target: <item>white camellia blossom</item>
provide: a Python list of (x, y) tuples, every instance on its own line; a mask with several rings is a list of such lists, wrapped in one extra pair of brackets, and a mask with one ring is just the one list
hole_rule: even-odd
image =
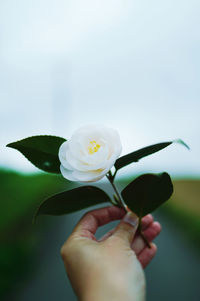
[(64, 142), (60, 147), (59, 152), (59, 159), (61, 163), (60, 169), (63, 177), (71, 181), (88, 182), (94, 182), (99, 180), (105, 176), (112, 167), (119, 156), (121, 152), (122, 147), (119, 135), (117, 131), (111, 128), (105, 126), (97, 125), (88, 125), (82, 127), (75, 131), (70, 140)]

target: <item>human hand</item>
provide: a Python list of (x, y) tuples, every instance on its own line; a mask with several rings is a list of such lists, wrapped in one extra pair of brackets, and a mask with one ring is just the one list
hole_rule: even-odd
[[(68, 239), (63, 246), (61, 250), (61, 254), (70, 280), (79, 300), (88, 301), (125, 300), (140, 301), (145, 299), (145, 280), (143, 271), (141, 266), (145, 267), (151, 260), (156, 252), (156, 246), (152, 243), (150, 250), (146, 245), (141, 236), (136, 232), (138, 224), (138, 220), (136, 216), (130, 213), (126, 216), (123, 209), (114, 206), (95, 210), (88, 212), (79, 222)], [(152, 215), (147, 215), (142, 220), (142, 229), (148, 241), (153, 240), (159, 233), (161, 229), (159, 223), (153, 221)], [(122, 219), (118, 226), (111, 230), (99, 240), (95, 239), (95, 234), (98, 227), (118, 219)]]

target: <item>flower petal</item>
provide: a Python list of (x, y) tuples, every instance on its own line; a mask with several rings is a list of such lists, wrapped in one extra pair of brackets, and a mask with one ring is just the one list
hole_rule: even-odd
[(60, 168), (61, 173), (63, 176), (65, 178), (71, 181), (77, 181), (77, 180), (73, 175), (73, 171), (71, 170), (69, 170), (65, 168), (61, 165)]
[(90, 182), (94, 182), (101, 179), (102, 178), (108, 173), (109, 169), (110, 168), (106, 168), (106, 169), (99, 171), (98, 170), (90, 171), (86, 172), (74, 171), (73, 175), (77, 180), (77, 181), (85, 183)]
[(69, 141), (65, 141), (60, 147), (58, 155), (59, 157), (59, 159), (64, 168), (71, 170), (73, 170), (73, 168), (68, 162), (66, 158), (66, 156), (68, 149), (69, 145)]

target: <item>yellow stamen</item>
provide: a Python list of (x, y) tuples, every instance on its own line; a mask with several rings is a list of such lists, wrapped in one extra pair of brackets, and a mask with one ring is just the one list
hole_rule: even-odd
[(99, 144), (98, 145), (96, 141), (90, 141), (91, 146), (88, 147), (89, 154), (93, 154), (98, 151), (101, 146)]

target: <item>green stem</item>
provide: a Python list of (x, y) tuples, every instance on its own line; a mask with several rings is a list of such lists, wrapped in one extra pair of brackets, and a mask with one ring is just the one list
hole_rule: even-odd
[(111, 184), (117, 196), (119, 203), (120, 206), (125, 209), (126, 212), (127, 210), (125, 203), (124, 203), (122, 198), (121, 197), (120, 193), (118, 192), (117, 188), (114, 183), (114, 179), (112, 174), (110, 170), (109, 172), (106, 176)]
[(113, 180), (113, 182), (117, 173), (117, 169), (115, 169), (115, 171), (112, 177)]
[[(116, 175), (117, 171), (116, 169), (113, 175), (112, 174), (110, 170), (109, 172), (106, 176), (111, 184), (115, 192), (118, 199), (118, 205), (123, 208), (124, 208), (127, 213), (127, 207), (124, 202), (122, 198), (121, 197), (120, 193), (118, 192), (117, 188), (114, 183), (114, 179)], [(151, 248), (151, 246), (149, 242), (145, 236), (142, 230), (142, 220), (140, 216), (139, 219), (138, 231), (144, 241), (148, 247), (149, 248)]]

